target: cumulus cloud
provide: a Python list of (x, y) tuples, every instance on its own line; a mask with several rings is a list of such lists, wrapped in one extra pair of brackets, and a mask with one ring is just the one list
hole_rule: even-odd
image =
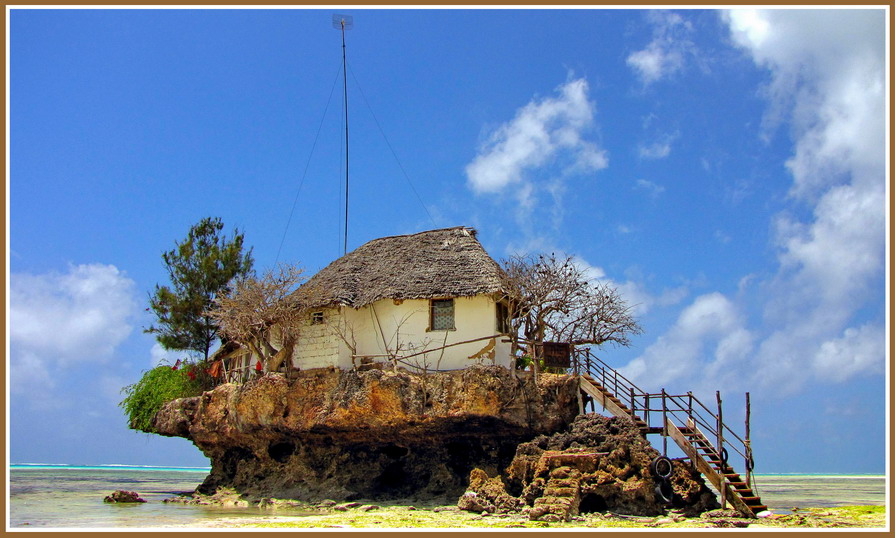
[(622, 369), (623, 374), (645, 387), (668, 387), (684, 379), (691, 380), (694, 371), (710, 372), (708, 376), (714, 380), (724, 372), (724, 367), (746, 358), (753, 348), (754, 336), (745, 327), (745, 322), (737, 307), (725, 295), (715, 292), (698, 297), (682, 311), (675, 323), (667, 333), (645, 349), (644, 353)]
[(87, 363), (103, 362), (111, 358), (117, 346), (129, 336), (133, 328), (130, 321), (135, 311), (134, 282), (112, 265), (92, 264), (71, 266), (66, 273), (28, 274), (10, 274), (10, 372), (13, 390), (24, 385), (20, 381), (26, 378), (33, 384), (39, 382), (46, 386), (52, 386), (54, 374), (61, 369)]
[(588, 83), (584, 78), (571, 80), (557, 88), (556, 96), (533, 100), (519, 110), (514, 118), (496, 129), (479, 149), (477, 157), (466, 167), (468, 184), (476, 194), (494, 193), (499, 192), (509, 186), (514, 186), (525, 200), (530, 200), (533, 189), (533, 179), (527, 175), (559, 159), (563, 161), (563, 173), (568, 174), (589, 172), (605, 168), (609, 162), (606, 152), (584, 137), (585, 132), (593, 126), (595, 105), (588, 97)]
[(645, 48), (631, 53), (627, 58), (627, 63), (635, 72), (644, 84), (648, 85), (661, 79), (670, 76), (684, 68), (687, 56), (694, 53), (695, 47), (690, 39), (693, 29), (691, 23), (678, 14), (670, 11), (658, 10), (649, 12), (648, 16), (653, 28), (653, 39)]
[(720, 385), (735, 372), (745, 382), (757, 384), (782, 395), (796, 391), (812, 380), (834, 383), (881, 372), (885, 363), (885, 332), (880, 321), (861, 319), (860, 311), (879, 304), (885, 260), (885, 101), (883, 92), (885, 77), (885, 12), (880, 10), (734, 10), (724, 14), (733, 42), (768, 72), (766, 129), (786, 123), (793, 141), (792, 155), (785, 164), (792, 180), (787, 209), (771, 217), (772, 239), (780, 265), (775, 275), (757, 284), (767, 299), (762, 305), (764, 328), (749, 330), (741, 317), (732, 315), (731, 300), (719, 294), (703, 296), (685, 309), (672, 329), (627, 366), (628, 373), (662, 384), (673, 381), (698, 362), (704, 378)]
[[(756, 64), (769, 69), (770, 124), (787, 118), (796, 146), (786, 165), (792, 176), (791, 200), (812, 206), (811, 219), (800, 219), (783, 212), (775, 218), (775, 239), (782, 269), (772, 286), (776, 299), (768, 305), (769, 318), (781, 323), (780, 335), (772, 334), (767, 343), (767, 351), (784, 351), (788, 367), (813, 366), (818, 377), (841, 382), (861, 370), (872, 371), (885, 359), (881, 346), (869, 346), (868, 339), (880, 333), (867, 327), (849, 327), (855, 313), (873, 297), (884, 266), (885, 224), (885, 100), (883, 91), (885, 76), (885, 12), (877, 10), (732, 10), (727, 16), (733, 40), (751, 55)], [(828, 357), (831, 350), (839, 352), (846, 374), (834, 372), (821, 357)], [(790, 350), (792, 338), (785, 335), (800, 335), (803, 340)], [(830, 341), (825, 336), (842, 331), (843, 337)]]

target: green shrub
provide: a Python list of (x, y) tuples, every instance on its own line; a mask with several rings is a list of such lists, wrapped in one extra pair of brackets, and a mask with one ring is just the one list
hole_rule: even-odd
[(166, 402), (179, 398), (200, 395), (203, 391), (204, 369), (192, 364), (186, 364), (180, 368), (162, 365), (145, 372), (142, 377), (137, 383), (124, 387), (121, 392), (127, 396), (118, 405), (123, 408), (128, 417), (130, 428), (146, 432), (151, 432), (151, 420)]

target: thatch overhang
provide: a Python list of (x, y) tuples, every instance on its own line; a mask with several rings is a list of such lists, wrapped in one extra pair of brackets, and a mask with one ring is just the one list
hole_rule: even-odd
[(510, 289), (505, 272), (487, 253), (477, 239), (475, 229), (463, 226), (419, 232), (415, 234), (386, 237), (370, 241), (331, 263), (306, 282), (296, 293), (313, 298), (302, 302), (318, 307), (331, 306), (347, 306), (359, 308), (382, 299), (394, 299), (398, 300), (467, 297), (486, 294), (502, 295)]

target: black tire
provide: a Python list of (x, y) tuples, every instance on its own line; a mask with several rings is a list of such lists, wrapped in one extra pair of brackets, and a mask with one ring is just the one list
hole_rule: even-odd
[(729, 456), (728, 452), (726, 448), (722, 448), (721, 451), (720, 457), (721, 461), (724, 466), (727, 466)]
[(750, 472), (754, 470), (754, 461), (752, 457), (749, 457), (746, 461), (745, 466), (746, 464), (746, 469), (749, 473)]
[(673, 471), (673, 465), (670, 459), (665, 456), (657, 456), (652, 462), (650, 466), (651, 471), (654, 476), (664, 479), (670, 477)]
[(658, 499), (662, 502), (667, 504), (672, 502), (673, 494), (673, 490), (670, 482), (666, 479), (662, 479), (657, 482), (655, 489), (655, 492)]

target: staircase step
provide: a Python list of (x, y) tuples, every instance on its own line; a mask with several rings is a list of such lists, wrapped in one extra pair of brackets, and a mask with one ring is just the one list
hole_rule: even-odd
[(761, 498), (757, 496), (754, 496), (750, 497), (741, 497), (741, 501), (742, 500), (748, 505), (751, 503), (756, 503), (760, 502)]
[(757, 514), (763, 511), (769, 510), (767, 509), (769, 508), (765, 505), (750, 505), (749, 507), (751, 511), (752, 510), (753, 514)]

